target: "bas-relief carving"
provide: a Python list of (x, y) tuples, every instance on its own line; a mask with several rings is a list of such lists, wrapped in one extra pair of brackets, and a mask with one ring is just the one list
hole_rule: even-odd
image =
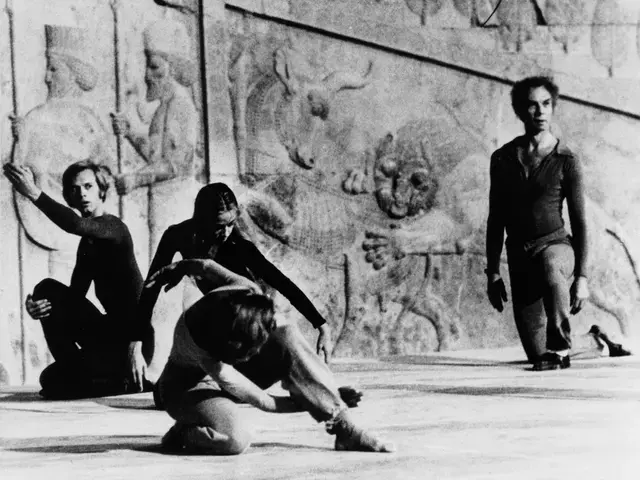
[(594, 11), (591, 30), (591, 47), (594, 58), (609, 72), (609, 76), (613, 76), (613, 70), (623, 65), (627, 60), (629, 53), (626, 31), (621, 27), (628, 23), (626, 11), (618, 0), (599, 0)]
[(113, 117), (114, 129), (117, 134), (123, 134), (146, 164), (142, 168), (117, 174), (115, 178), (117, 191), (124, 196), (139, 187), (149, 186), (149, 223), (151, 249), (155, 248), (160, 237), (169, 225), (190, 217), (194, 198), (199, 185), (195, 180), (195, 161), (199, 130), (198, 114), (189, 90), (197, 78), (197, 70), (191, 47), (191, 40), (183, 23), (171, 20), (160, 20), (146, 27), (143, 34), (144, 38), (146, 101), (159, 103), (152, 116), (149, 125), (145, 124), (136, 112), (115, 113)]
[[(16, 142), (13, 162), (27, 165), (33, 170), (38, 184), (45, 191), (62, 202), (62, 172), (73, 162), (89, 158), (98, 163), (105, 164), (113, 169), (115, 164), (107, 130), (96, 111), (84, 101), (83, 95), (96, 87), (97, 73), (94, 64), (96, 60), (92, 54), (90, 33), (86, 30), (73, 27), (46, 25), (45, 29), (47, 70), (44, 80), (48, 89), (47, 100), (24, 115), (13, 120)], [(61, 250), (69, 246), (73, 238), (50, 222), (32, 203), (20, 195), (16, 195), (16, 206), (20, 220), (28, 236), (39, 245), (49, 250)]]
[[(361, 146), (359, 152), (336, 146), (337, 141), (327, 127), (329, 111), (340, 107), (336, 93), (345, 88), (362, 89), (371, 80), (370, 66), (361, 73), (334, 72), (324, 75), (310, 74), (308, 62), (289, 47), (276, 47), (271, 52), (273, 59), (272, 68), (252, 77), (251, 65), (238, 67), (239, 55), (232, 59), (232, 77), (236, 120), (244, 120), (236, 129), (243, 182), (253, 190), (247, 197), (247, 210), (251, 218), (264, 233), (303, 257), (343, 268), (345, 313), (343, 319), (337, 322), (336, 354), (375, 354), (382, 350), (368, 351), (361, 339), (354, 339), (354, 332), (363, 327), (363, 318), (370, 313), (372, 300), (385, 315), (392, 305), (399, 305), (392, 321), (399, 331), (408, 316), (416, 316), (431, 323), (435, 329), (439, 348), (448, 348), (459, 335), (459, 315), (429, 287), (434, 271), (429, 251), (422, 252), (418, 258), (393, 259), (384, 265), (377, 263), (378, 272), (365, 260), (365, 253), (360, 246), (365, 230), (377, 227), (377, 235), (385, 236), (391, 223), (421, 224), (417, 229), (437, 227), (439, 231), (431, 237), (433, 249), (452, 254), (459, 254), (459, 227), (446, 213), (432, 209), (439, 176), (444, 175), (461, 159), (459, 146), (453, 149), (442, 133), (440, 122), (412, 124), (401, 130), (398, 143), (388, 139), (375, 146), (374, 140), (344, 143)], [(353, 186), (368, 175), (376, 188), (376, 194), (367, 194), (367, 188)], [(426, 133), (429, 140), (422, 142), (413, 137)], [(409, 196), (405, 203), (390, 200)], [(360, 165), (348, 173), (347, 165)], [(391, 337), (400, 335), (390, 326)], [(341, 138), (360, 135), (354, 131)], [(402, 344), (389, 339), (390, 344)]]
[(428, 17), (437, 14), (444, 5), (444, 0), (405, 0), (405, 2), (410, 11), (420, 17), (421, 23), (423, 25), (425, 25)]

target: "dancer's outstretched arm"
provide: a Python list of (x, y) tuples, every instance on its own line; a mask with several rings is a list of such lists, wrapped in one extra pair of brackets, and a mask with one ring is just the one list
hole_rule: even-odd
[(220, 287), (233, 285), (238, 286), (243, 286), (256, 292), (261, 292), (260, 288), (257, 284), (246, 278), (233, 272), (214, 261), (210, 259), (185, 259), (166, 266), (162, 268), (152, 275), (146, 283), (145, 288), (152, 288), (165, 285), (165, 291), (169, 290), (178, 284), (184, 276), (199, 277), (204, 277), (213, 283), (216, 287)]

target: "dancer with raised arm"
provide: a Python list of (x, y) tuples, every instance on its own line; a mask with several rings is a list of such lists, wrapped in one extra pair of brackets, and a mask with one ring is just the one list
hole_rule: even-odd
[[(142, 353), (142, 343), (150, 333), (136, 317), (137, 304), (142, 285), (142, 278), (134, 253), (133, 243), (128, 227), (119, 218), (105, 212), (105, 200), (111, 180), (109, 168), (86, 161), (74, 162), (63, 174), (63, 195), (70, 208), (55, 201), (39, 188), (35, 182), (33, 172), (27, 167), (8, 164), (4, 165), (4, 173), (18, 192), (28, 198), (56, 225), (67, 232), (81, 237), (76, 260), (69, 287), (50, 277), (38, 283), (26, 300), (26, 309), (31, 317), (41, 322), (48, 347), (55, 361), (42, 372), (40, 379), (43, 397), (54, 399), (86, 397), (138, 392), (151, 385), (145, 379), (146, 363)], [(98, 299), (107, 314), (102, 313), (85, 297), (92, 282)], [(79, 211), (80, 217), (71, 209)]]
[[(149, 279), (146, 289), (175, 286), (185, 274), (208, 282), (211, 290), (182, 314), (176, 325), (173, 344), (169, 359), (157, 383), (156, 399), (177, 422), (162, 439), (163, 446), (173, 451), (223, 455), (240, 454), (248, 448), (251, 440), (248, 426), (235, 403), (244, 402), (267, 412), (280, 413), (307, 411), (319, 422), (325, 422), (327, 432), (335, 436), (335, 449), (380, 452), (390, 452), (392, 448), (354, 424), (349, 415), (347, 405), (342, 401), (331, 372), (307, 342), (295, 325), (276, 326), (272, 301), (256, 283), (223, 267), (211, 259), (188, 259), (163, 267)], [(291, 396), (275, 396), (264, 391), (279, 380)]]

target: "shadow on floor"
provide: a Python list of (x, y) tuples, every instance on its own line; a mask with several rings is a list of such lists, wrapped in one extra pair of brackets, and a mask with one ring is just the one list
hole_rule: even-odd
[(461, 366), (480, 367), (504, 365), (525, 365), (529, 363), (526, 359), (520, 360), (503, 361), (497, 360), (486, 360), (475, 358), (449, 357), (442, 356), (416, 355), (404, 355), (400, 356), (392, 356), (380, 358), (384, 363), (399, 364), (428, 365), (444, 365)]
[(0, 448), (11, 451), (35, 453), (58, 453), (79, 454), (102, 453), (115, 450), (131, 450), (144, 451), (155, 445), (159, 445), (161, 436), (105, 436), (47, 437), (8, 439), (0, 439)]
[[(270, 450), (275, 450), (280, 449), (285, 451), (296, 450), (320, 451), (333, 450), (332, 448), (324, 448), (311, 445), (285, 443), (283, 442), (256, 442), (251, 444), (250, 448), (247, 452), (254, 452), (261, 449)], [(181, 451), (179, 452), (167, 450), (158, 443), (157, 444), (145, 446), (134, 450), (172, 456), (188, 456), (192, 457), (205, 456), (211, 456), (203, 453), (185, 452)]]
[(151, 410), (156, 410), (156, 408), (151, 394), (140, 394), (120, 396), (102, 397), (69, 399), (61, 400), (51, 400), (43, 398), (37, 391), (15, 391), (13, 392), (0, 392), (0, 402), (25, 403), (37, 402), (45, 404), (54, 404), (61, 405), (68, 403), (80, 401), (91, 402), (113, 408), (126, 409)]
[(19, 391), (17, 392), (0, 392), (0, 402), (46, 402), (46, 400), (41, 397), (37, 391)]
[(153, 410), (157, 410), (152, 397), (148, 394), (141, 394), (137, 395), (131, 395), (119, 397), (116, 396), (112, 397), (105, 397), (93, 399), (96, 403), (113, 408), (124, 409)]

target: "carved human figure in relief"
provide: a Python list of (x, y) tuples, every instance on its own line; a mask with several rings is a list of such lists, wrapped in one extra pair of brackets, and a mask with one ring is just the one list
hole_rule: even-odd
[[(34, 172), (37, 185), (46, 190), (56, 199), (62, 200), (61, 176), (65, 169), (71, 164), (84, 159), (91, 159), (93, 163), (106, 165), (112, 168), (114, 157), (110, 146), (109, 135), (95, 110), (85, 103), (84, 95), (96, 86), (98, 76), (89, 42), (90, 38), (86, 30), (64, 26), (45, 25), (47, 67), (44, 80), (48, 89), (48, 94), (45, 102), (37, 106), (21, 117), (12, 117), (13, 131), (16, 143), (13, 161), (17, 164), (27, 166)], [(30, 238), (43, 247), (54, 250), (63, 249), (73, 238), (52, 223), (36, 208), (21, 196), (16, 196), (16, 206), (20, 220)]]
[(147, 89), (146, 100), (150, 102), (159, 101), (159, 105), (155, 111), (148, 127), (134, 115), (118, 112), (112, 115), (115, 133), (124, 135), (147, 164), (139, 169), (117, 175), (115, 179), (118, 193), (124, 195), (140, 187), (152, 185), (149, 210), (153, 247), (166, 226), (189, 215), (196, 189), (190, 194), (190, 186), (194, 183), (194, 162), (198, 131), (198, 115), (189, 89), (196, 79), (196, 66), (192, 58), (190, 39), (185, 27), (181, 23), (162, 20), (151, 25), (144, 30), (144, 44), (146, 61), (145, 80)]

